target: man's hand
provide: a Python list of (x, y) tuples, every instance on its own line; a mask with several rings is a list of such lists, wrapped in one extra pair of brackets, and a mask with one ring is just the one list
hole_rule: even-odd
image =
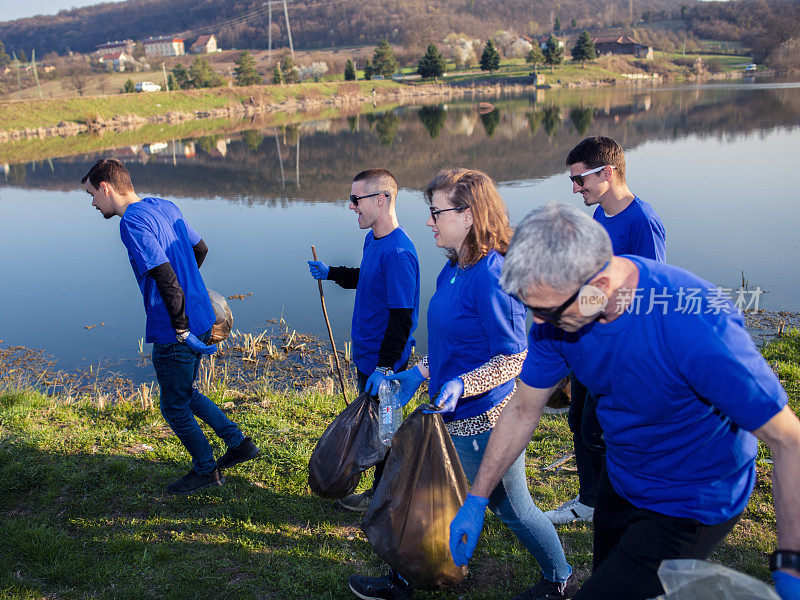
[[(436, 404), (439, 410), (435, 412), (443, 414), (451, 413), (455, 410), (458, 400), (462, 397), (464, 390), (464, 385), (463, 381), (459, 376), (445, 383), (441, 388), (440, 392), (436, 400)], [(428, 413), (435, 411), (423, 410)]]
[(323, 262), (314, 260), (315, 261), (307, 261), (308, 263), (311, 275), (316, 279), (321, 280), (327, 279), (329, 271), (329, 266)]
[(485, 511), (489, 502), (488, 498), (468, 494), (466, 500), (451, 523), (450, 528), (450, 539), (449, 543), (452, 556), (456, 566), (464, 566), (469, 562), (475, 549), (480, 536), (485, 517)]
[(207, 345), (200, 341), (192, 332), (187, 332), (188, 334), (182, 342), (189, 346), (195, 353), (211, 355), (217, 351), (217, 345)]
[(391, 375), (387, 375), (384, 379), (399, 381), (401, 386), (398, 398), (401, 406), (405, 406), (410, 400), (419, 388), (425, 379), (417, 365), (413, 368)]
[(797, 577), (785, 571), (774, 571), (772, 575), (776, 590), (782, 600), (800, 600), (800, 577)]
[[(365, 385), (365, 391), (370, 393), (372, 395), (377, 397), (379, 390), (381, 382), (385, 379), (386, 373), (382, 370), (376, 369), (369, 377)], [(388, 372), (390, 375), (391, 371)]]

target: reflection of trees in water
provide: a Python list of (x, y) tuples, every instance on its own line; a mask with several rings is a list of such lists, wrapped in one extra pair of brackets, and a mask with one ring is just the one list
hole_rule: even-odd
[(594, 108), (583, 107), (577, 108), (578, 107), (570, 109), (569, 119), (575, 130), (579, 135), (584, 136), (592, 122), (594, 115)]
[[(693, 136), (735, 137), (742, 133), (785, 127), (797, 128), (800, 114), (800, 89), (718, 92), (714, 91), (681, 90), (640, 93), (632, 89), (610, 91), (589, 103), (587, 95), (574, 97), (571, 104), (558, 95), (532, 105), (527, 98), (495, 101), (503, 113), (503, 123), (519, 120), (523, 127), (502, 129), (504, 135), (489, 136), (465, 126), (480, 119), (470, 103), (450, 103), (435, 139), (429, 129), (438, 110), (407, 109), (362, 117), (370, 126), (359, 128), (358, 117), (333, 121), (324, 130), (307, 125), (283, 132), (283, 127), (225, 135), (230, 139), (225, 156), (218, 149), (226, 141), (215, 136), (198, 139), (196, 156), (177, 154), (177, 167), (172, 164), (172, 151), (147, 156), (124, 148), (107, 152), (120, 155), (129, 165), (138, 190), (185, 197), (216, 196), (244, 202), (286, 203), (293, 197), (310, 200), (343, 198), (354, 174), (367, 167), (382, 166), (392, 171), (404, 189), (421, 189), (440, 167), (466, 165), (482, 168), (498, 181), (546, 177), (562, 171), (566, 154), (584, 135), (603, 135), (622, 140), (629, 149), (648, 141)], [(21, 186), (75, 190), (75, 183), (94, 160), (95, 154), (53, 160), (53, 170), (12, 165), (5, 181)], [(302, 178), (302, 191), (285, 182)], [(393, 144), (396, 135), (402, 135), (402, 144)], [(560, 127), (566, 117), (571, 127)]]
[(431, 139), (437, 139), (446, 120), (447, 114), (443, 106), (437, 105), (435, 106), (424, 106), (419, 109), (418, 114), (419, 119), (427, 131)]
[(487, 114), (480, 114), (480, 119), (488, 137), (492, 137), (500, 122), (500, 110), (496, 108)]

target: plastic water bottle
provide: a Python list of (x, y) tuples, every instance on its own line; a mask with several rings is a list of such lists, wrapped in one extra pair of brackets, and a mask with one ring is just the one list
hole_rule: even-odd
[(379, 435), (381, 443), (387, 446), (391, 446), (392, 437), (401, 424), (403, 419), (402, 408), (399, 404), (398, 396), (400, 389), (400, 383), (397, 381), (389, 381), (385, 380), (380, 383), (379, 392)]

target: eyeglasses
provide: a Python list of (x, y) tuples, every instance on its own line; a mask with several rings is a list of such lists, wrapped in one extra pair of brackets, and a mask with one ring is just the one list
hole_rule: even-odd
[(459, 211), (459, 212), (464, 210), (469, 207), (459, 207), (443, 209), (436, 209), (432, 206), (429, 207), (431, 217), (436, 224), (437, 220), (437, 216), (442, 213), (450, 211)]
[(563, 313), (578, 297), (583, 287), (591, 281), (609, 265), (609, 260), (604, 265), (583, 283), (579, 287), (575, 293), (569, 297), (566, 301), (556, 308), (551, 308), (535, 307), (528, 305), (518, 298), (534, 316), (546, 321), (554, 325), (558, 324)]
[(354, 206), (358, 207), (359, 201), (363, 199), (381, 195), (385, 192), (377, 192), (375, 193), (359, 196), (351, 194), (349, 196), (350, 201)]
[(570, 180), (580, 186), (584, 186), (584, 178), (588, 175), (599, 172), (608, 167), (608, 168), (615, 169), (616, 167), (609, 165), (605, 165), (592, 169), (580, 174), (572, 176), (568, 176)]

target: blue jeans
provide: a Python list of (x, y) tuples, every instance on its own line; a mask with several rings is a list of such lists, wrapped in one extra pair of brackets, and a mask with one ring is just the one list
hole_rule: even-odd
[[(176, 342), (168, 344), (153, 343), (152, 361), (160, 388), (160, 408), (163, 416), (192, 457), (194, 469), (198, 474), (207, 474), (216, 470), (216, 462), (210, 445), (195, 417), (199, 417), (212, 428), (228, 447), (235, 447), (244, 440), (244, 436), (238, 426), (227, 418), (218, 406), (194, 387), (194, 382), (198, 374), (201, 358), (185, 344)], [(198, 337), (206, 344), (210, 337), (210, 331)]]
[[(534, 503), (527, 485), (525, 470), (525, 453), (523, 452), (513, 463), (489, 498), (489, 508), (508, 526), (539, 564), (544, 578), (553, 582), (565, 582), (573, 571), (567, 561), (559, 537), (553, 524)], [(487, 431), (476, 435), (468, 436), (451, 436), (468, 481), (472, 482), (477, 474), (491, 431)]]

